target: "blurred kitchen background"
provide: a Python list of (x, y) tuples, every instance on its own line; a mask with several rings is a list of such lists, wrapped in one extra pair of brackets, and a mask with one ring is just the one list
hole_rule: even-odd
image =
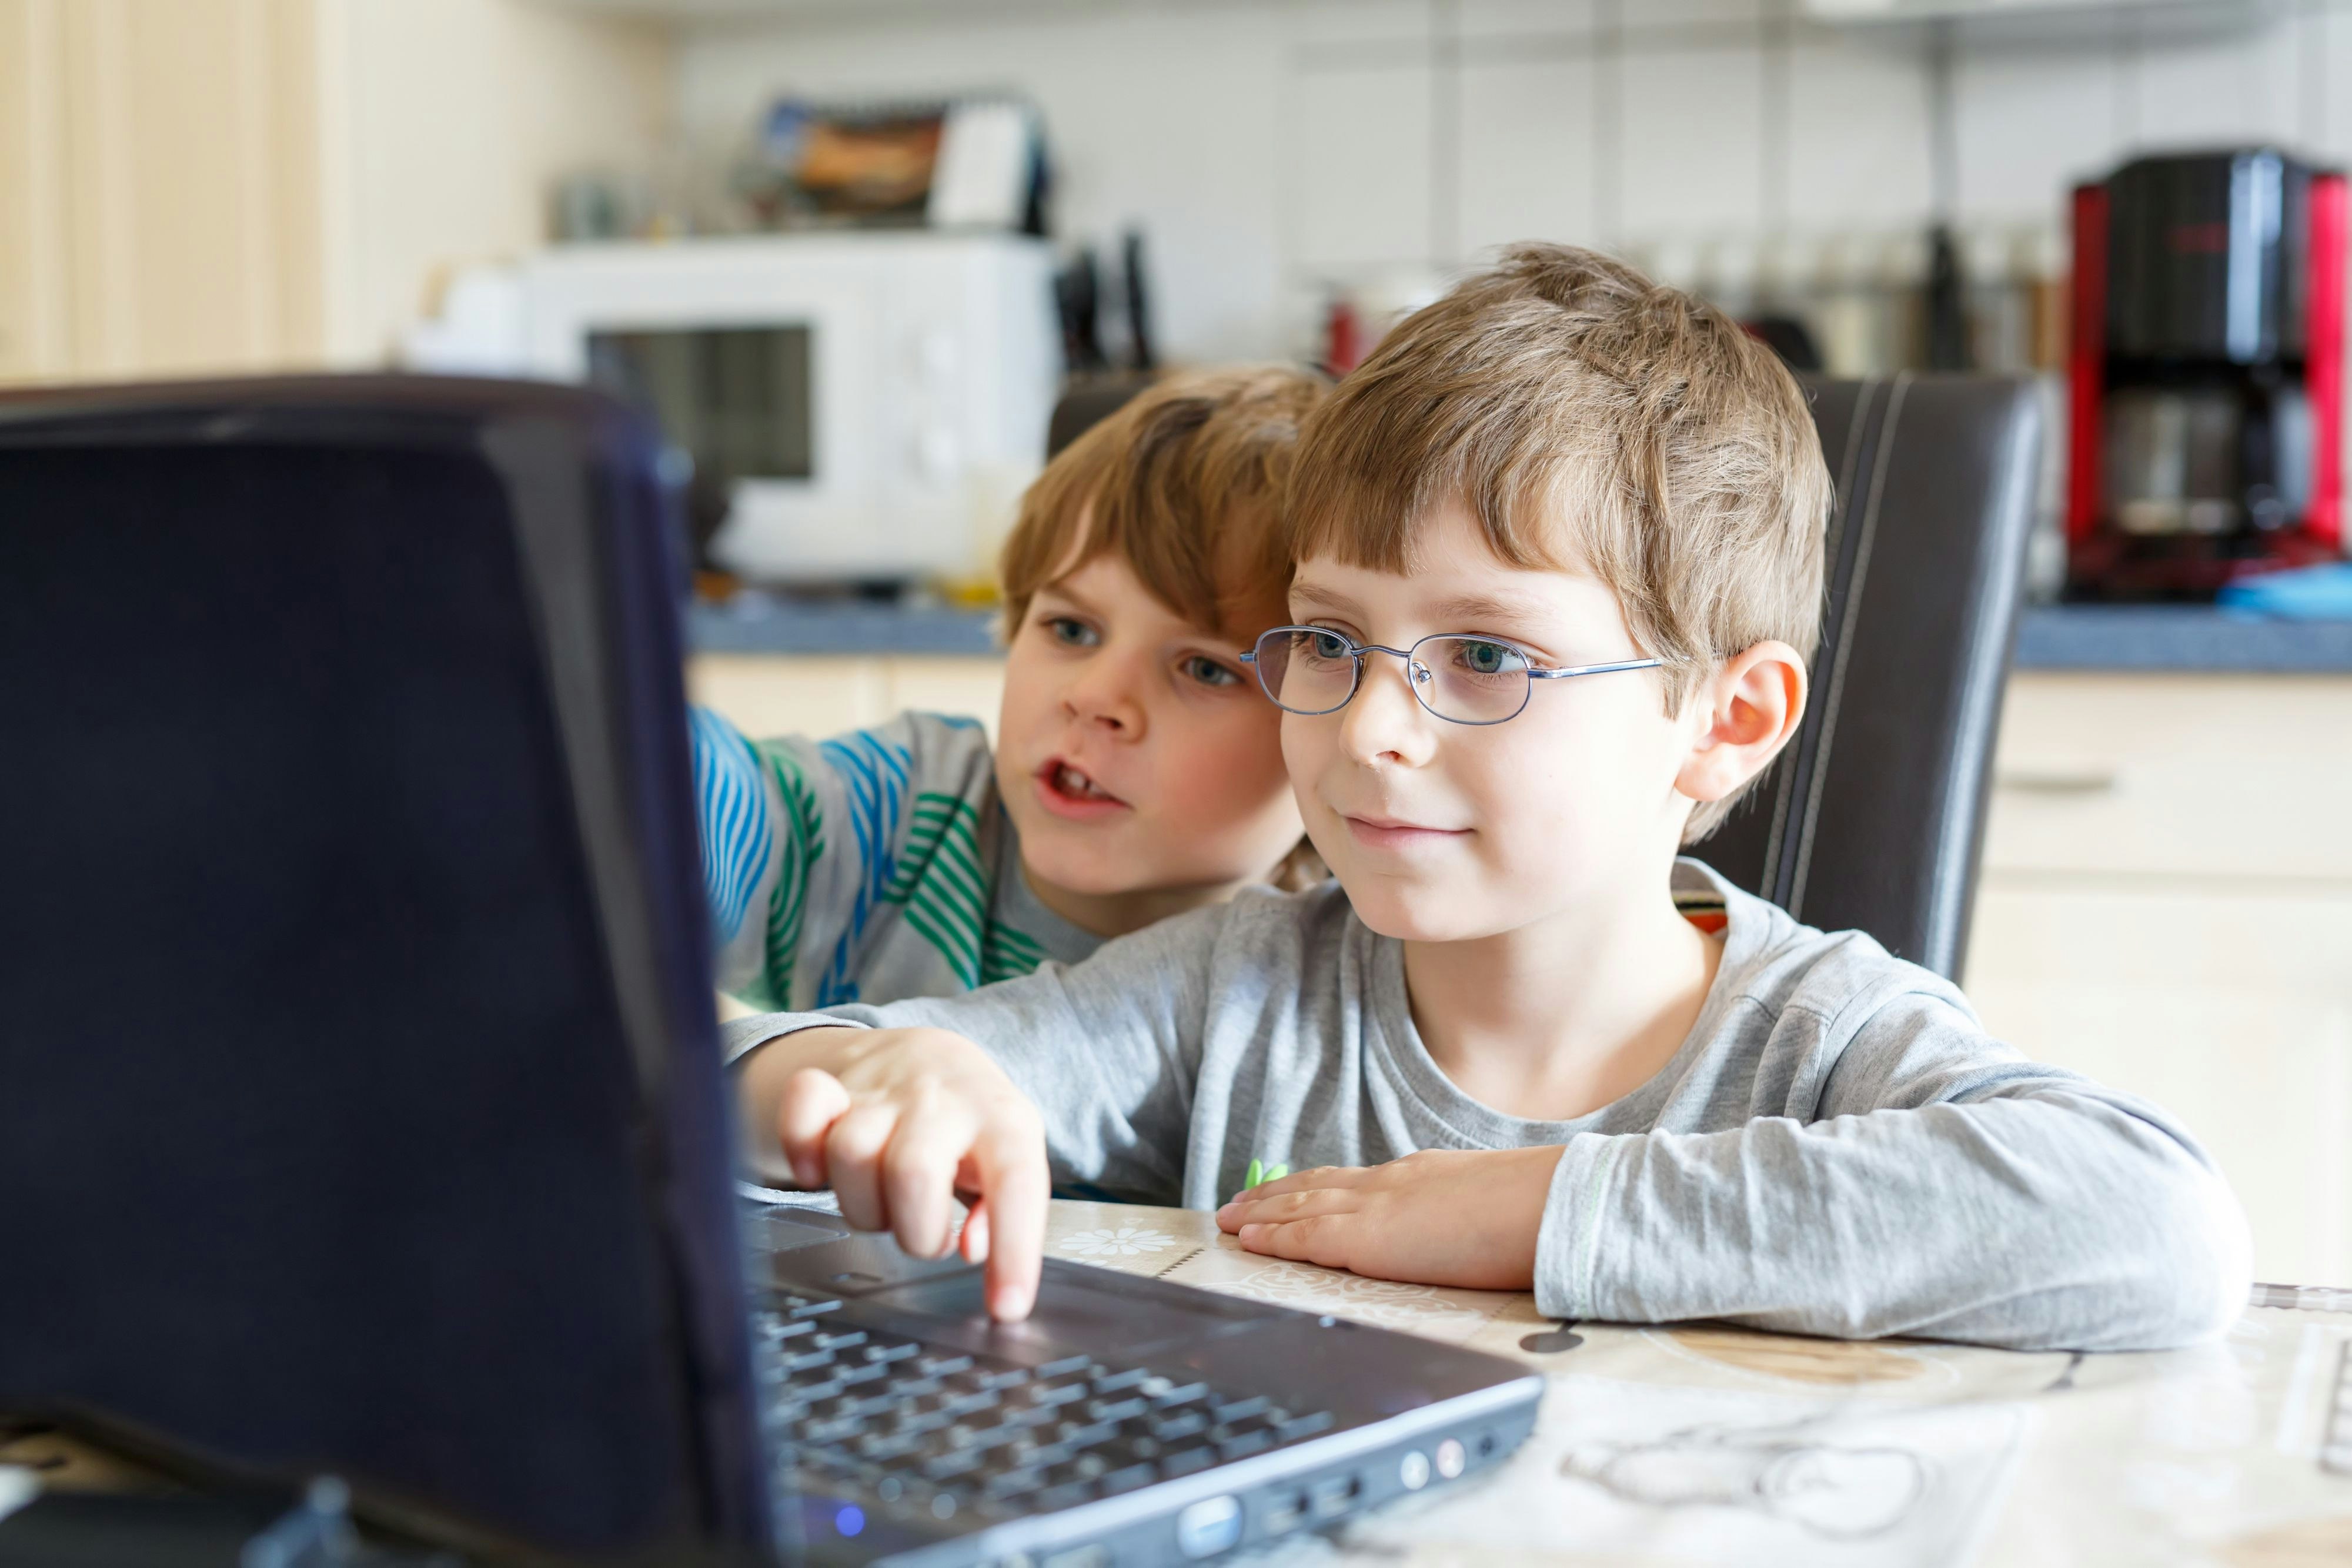
[(1538, 236), (1612, 249), (1733, 309), (1794, 361), (1841, 375), (1968, 369), (2037, 375), (2049, 413), (2029, 610), (2010, 687), (1967, 985), (1991, 1025), (2025, 1049), (2161, 1098), (2211, 1142), (2256, 1216), (2259, 1274), (2352, 1285), (2352, 570), (2341, 563), (2346, 164), (2352, 163), (2352, 0), (0, 0), (0, 383), (381, 366), (596, 380), (652, 411), (675, 443), (700, 566), (692, 686), (751, 728), (835, 730), (909, 705), (994, 715), (987, 565), (1066, 388), (1187, 363), (1283, 358), (1345, 371), (1393, 319), (1497, 243)]

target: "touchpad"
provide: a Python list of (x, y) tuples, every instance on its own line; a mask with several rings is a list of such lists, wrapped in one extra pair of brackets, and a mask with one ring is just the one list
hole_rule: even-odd
[(840, 1218), (818, 1210), (798, 1209), (772, 1209), (752, 1217), (746, 1226), (747, 1238), (755, 1250), (761, 1253), (783, 1252), (824, 1242), (840, 1240), (853, 1232)]
[(874, 1291), (862, 1298), (865, 1305), (921, 1320), (920, 1333), (927, 1340), (1021, 1363), (1045, 1362), (1074, 1351), (1140, 1358), (1244, 1332), (1288, 1316), (1260, 1303), (1048, 1260), (1036, 1308), (1025, 1322), (997, 1324), (986, 1315), (981, 1270), (969, 1270)]

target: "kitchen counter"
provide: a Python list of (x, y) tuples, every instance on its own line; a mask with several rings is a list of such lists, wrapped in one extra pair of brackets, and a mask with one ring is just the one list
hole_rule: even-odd
[[(2173, 672), (2352, 674), (2352, 622), (2305, 622), (2268, 619), (2196, 606), (2068, 606), (2030, 607), (2021, 617), (2015, 663), (2020, 669)], [(905, 607), (876, 601), (741, 600), (725, 606), (697, 604), (689, 612), (687, 640), (696, 653), (870, 656), (904, 654), (989, 657), (998, 653), (993, 632), (994, 612), (940, 606)]]
[(2200, 606), (2118, 606), (2063, 605), (2030, 608), (2021, 616), (2014, 664), (2019, 669), (2137, 672), (2352, 674), (2352, 622), (2272, 619)]
[(686, 632), (688, 647), (693, 653), (866, 656), (903, 654), (992, 656), (1000, 653), (993, 632), (996, 612), (935, 605), (908, 607), (882, 601), (850, 600), (778, 600), (745, 595), (722, 606), (698, 602), (689, 607)]

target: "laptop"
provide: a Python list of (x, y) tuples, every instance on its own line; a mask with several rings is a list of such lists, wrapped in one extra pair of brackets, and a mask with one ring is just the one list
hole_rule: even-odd
[(1, 1410), (50, 1415), (211, 1476), (347, 1482), (362, 1519), (488, 1557), (1089, 1565), (1201, 1561), (1321, 1526), (1494, 1466), (1530, 1430), (1541, 1383), (1521, 1364), (1366, 1326), (1053, 1260), (1030, 1321), (992, 1324), (972, 1268), (910, 1258), (814, 1208), (748, 1203), (737, 1188), (715, 1025), (680, 675), (680, 552), (656, 437), (630, 413), (586, 391), (484, 381), (326, 377), (0, 396), (0, 1007)]

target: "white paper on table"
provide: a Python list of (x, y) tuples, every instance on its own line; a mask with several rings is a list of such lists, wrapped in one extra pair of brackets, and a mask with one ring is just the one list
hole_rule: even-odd
[(1830, 1393), (1816, 1396), (1647, 1385), (1572, 1374), (1554, 1379), (1536, 1433), (1504, 1470), (1404, 1515), (1376, 1516), (1349, 1532), (1349, 1545), (1439, 1548), (1454, 1555), (1522, 1552), (1570, 1561), (1583, 1553), (1739, 1563), (1751, 1568), (1964, 1564), (1973, 1557), (2010, 1484), (2032, 1415), (2022, 1404), (1951, 1406), (1855, 1402)]

